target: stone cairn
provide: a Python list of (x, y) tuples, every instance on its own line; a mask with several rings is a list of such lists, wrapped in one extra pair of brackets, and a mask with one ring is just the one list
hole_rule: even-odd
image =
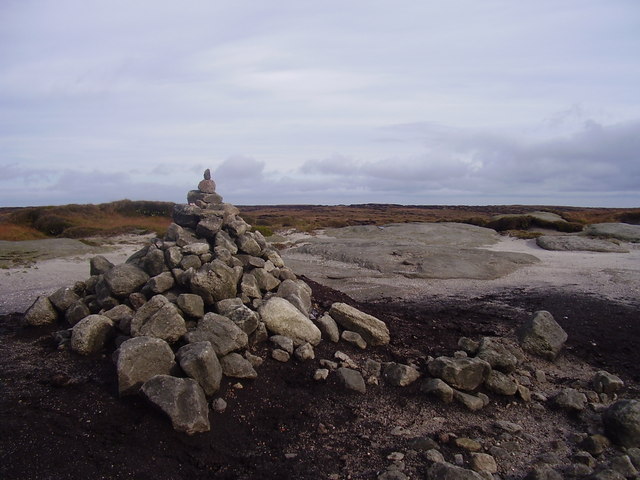
[[(25, 323), (35, 326), (65, 320), (72, 328), (55, 333), (60, 345), (83, 355), (99, 353), (114, 338), (118, 348), (114, 354), (120, 396), (141, 394), (171, 417), (174, 429), (191, 434), (210, 430), (208, 400), (219, 390), (222, 377), (254, 379), (262, 359), (250, 353), (250, 347), (269, 339), (274, 344), (273, 359), (286, 362), (292, 354), (301, 360), (314, 358), (313, 347), (321, 341), (321, 328), (339, 334), (336, 322), (327, 314), (315, 324), (311, 319), (311, 288), (286, 267), (278, 252), (269, 246), (262, 235), (243, 220), (235, 206), (223, 202), (207, 168), (197, 190), (188, 192), (187, 203), (174, 206), (172, 223), (163, 239), (155, 239), (121, 265), (114, 265), (100, 255), (90, 260), (90, 278), (71, 287), (61, 288), (48, 297), (39, 297), (25, 314)], [(345, 304), (333, 304), (334, 316), (344, 323), (348, 339), (377, 345), (388, 343), (389, 333), (384, 323)], [(359, 373), (344, 368), (343, 377)], [(215, 399), (213, 405), (219, 407), (223, 399)]]

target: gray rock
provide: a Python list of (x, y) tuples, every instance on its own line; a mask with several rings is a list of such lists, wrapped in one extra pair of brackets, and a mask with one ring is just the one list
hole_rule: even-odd
[(196, 228), (196, 234), (204, 238), (213, 240), (222, 227), (223, 223), (223, 218), (216, 216), (211, 216), (201, 220), (198, 224)]
[(486, 380), (491, 370), (490, 365), (483, 360), (475, 358), (455, 358), (442, 356), (435, 359), (428, 364), (429, 373), (433, 376), (441, 379), (454, 388), (464, 390), (474, 390)]
[(468, 410), (472, 411), (476, 411), (482, 409), (485, 405), (483, 399), (478, 396), (473, 395), (459, 391), (454, 389), (453, 393), (454, 399), (464, 405)]
[(236, 240), (237, 245), (239, 250), (247, 254), (255, 256), (260, 256), (262, 251), (261, 247), (250, 233), (245, 233), (238, 236)]
[(611, 439), (614, 443), (627, 447), (640, 447), (640, 401), (634, 400), (620, 400), (609, 407), (604, 413), (602, 419), (605, 430), (605, 435)]
[(200, 241), (192, 243), (186, 245), (182, 248), (183, 254), (188, 255), (194, 255), (198, 256), (209, 253), (210, 249), (209, 243)]
[(627, 448), (626, 452), (635, 468), (640, 470), (640, 448), (636, 447), (631, 447), (633, 448)]
[(507, 432), (511, 434), (516, 434), (522, 431), (524, 429), (521, 425), (511, 422), (503, 420), (498, 420), (493, 423), (496, 427)]
[(612, 469), (605, 469), (598, 472), (591, 477), (591, 480), (623, 480), (626, 478), (621, 474)]
[(304, 314), (308, 317), (311, 310), (311, 289), (303, 280), (284, 280), (278, 287), (277, 295), (286, 299), (300, 310)]
[(618, 377), (605, 371), (598, 371), (594, 376), (592, 380), (593, 387), (595, 392), (600, 393), (612, 394), (618, 392), (624, 388), (624, 382)]
[(420, 376), (420, 372), (416, 369), (410, 366), (393, 362), (386, 364), (383, 370), (383, 376), (386, 382), (392, 385), (403, 387), (409, 385), (417, 380)]
[(149, 250), (143, 261), (143, 266), (144, 270), (151, 276), (155, 276), (161, 273), (167, 269), (164, 262), (164, 252), (155, 247), (149, 248)]
[(298, 360), (303, 361), (311, 360), (315, 358), (315, 353), (313, 347), (310, 343), (306, 343), (295, 349), (294, 354)]
[(175, 342), (187, 332), (185, 322), (178, 308), (165, 297), (161, 295), (156, 295), (137, 310), (131, 321), (131, 335), (135, 337), (138, 336), (150, 336), (163, 339), (170, 343)]
[(227, 402), (222, 398), (221, 399), (220, 397), (213, 400), (211, 406), (214, 411), (218, 413), (222, 413), (226, 410), (227, 406)]
[(610, 446), (610, 442), (608, 438), (603, 435), (598, 434), (594, 434), (589, 436), (580, 442), (580, 447), (585, 451), (595, 456), (599, 456)]
[(497, 370), (492, 370), (485, 382), (485, 386), (492, 392), (502, 395), (511, 396), (516, 394), (517, 390), (517, 385), (515, 381), (507, 375)]
[(475, 472), (446, 462), (434, 462), (428, 470), (427, 477), (430, 480), (483, 480), (482, 476)]
[(117, 352), (117, 371), (119, 392), (121, 396), (136, 394), (144, 382), (156, 375), (169, 374), (175, 365), (174, 354), (167, 342), (158, 338), (148, 337), (136, 337), (123, 342)]
[(434, 396), (438, 398), (445, 403), (452, 403), (454, 395), (454, 390), (447, 383), (442, 380), (438, 378), (429, 378), (422, 383), (420, 389), (425, 394)]
[(364, 363), (363, 374), (369, 377), (379, 377), (381, 373), (381, 368), (382, 366), (380, 362), (370, 358), (367, 358)]
[(586, 395), (572, 388), (565, 388), (552, 399), (553, 404), (558, 407), (568, 410), (581, 411), (585, 409), (587, 404), (587, 399)]
[(523, 348), (528, 351), (549, 360), (554, 360), (557, 356), (562, 348), (568, 337), (566, 333), (549, 312), (545, 311), (538, 311), (522, 326), (518, 333), (519, 339)]
[(491, 455), (484, 453), (471, 453), (471, 466), (474, 471), (479, 472), (485, 472), (491, 474), (498, 473), (497, 465), (495, 459)]
[(112, 263), (103, 256), (96, 256), (90, 259), (90, 276), (104, 274), (114, 267), (114, 264)]
[(629, 456), (627, 455), (621, 455), (615, 457), (611, 459), (610, 464), (611, 469), (615, 471), (628, 478), (634, 477), (639, 474), (637, 470), (634, 466)]
[(167, 375), (157, 375), (143, 384), (141, 389), (145, 397), (167, 415), (171, 420), (174, 430), (186, 433), (190, 435), (211, 430), (208, 416), (208, 404), (203, 391), (195, 380), (188, 378), (178, 378)]
[(285, 363), (289, 361), (290, 357), (290, 354), (286, 351), (279, 348), (277, 348), (273, 350), (271, 355), (273, 359), (277, 360), (277, 361)]
[(480, 343), (479, 342), (467, 337), (461, 337), (458, 341), (458, 346), (469, 355), (475, 355), (479, 349)]
[(177, 305), (183, 313), (187, 316), (191, 318), (201, 318), (204, 314), (204, 303), (202, 299), (199, 295), (186, 293), (180, 294), (177, 298)]
[(280, 335), (272, 335), (269, 340), (273, 343), (275, 347), (283, 350), (292, 355), (294, 351), (294, 344), (292, 339), (286, 336)]
[(183, 254), (181, 248), (177, 247), (176, 245), (165, 250), (164, 254), (165, 258), (165, 262), (168, 267), (172, 269), (176, 268), (180, 265), (183, 258)]
[(492, 369), (496, 369), (506, 373), (514, 371), (518, 363), (518, 359), (505, 345), (503, 339), (487, 337), (483, 337), (479, 345), (476, 357), (486, 361), (491, 365)]
[(366, 349), (367, 345), (366, 341), (362, 337), (361, 335), (356, 332), (351, 331), (347, 330), (344, 330), (341, 335), (342, 340), (352, 344), (362, 349)]
[(546, 236), (547, 235), (536, 238), (536, 242), (538, 246), (544, 249), (554, 251), (582, 251), (601, 252), (628, 253), (629, 250), (611, 241), (586, 237), (584, 236), (570, 235)]
[(90, 315), (83, 319), (74, 326), (72, 330), (71, 343), (71, 348), (76, 352), (83, 355), (88, 355), (100, 352), (113, 334), (114, 326), (113, 322), (109, 318), (102, 315)]
[(409, 477), (401, 471), (396, 469), (389, 469), (378, 476), (376, 480), (409, 480)]
[(329, 370), (327, 369), (321, 368), (323, 369), (318, 369), (314, 372), (313, 379), (316, 381), (322, 381), (327, 379), (329, 374)]
[(563, 480), (563, 476), (551, 467), (547, 465), (543, 465), (534, 467), (525, 477), (526, 480)]
[(339, 383), (345, 388), (362, 394), (366, 393), (366, 388), (364, 380), (361, 374), (356, 370), (342, 367), (338, 368), (336, 372)]
[(149, 275), (139, 268), (131, 264), (126, 263), (115, 266), (104, 274), (104, 279), (112, 295), (116, 297), (123, 298), (136, 291), (144, 285), (149, 279)]
[(184, 255), (179, 265), (180, 269), (187, 270), (191, 269), (198, 270), (202, 266), (202, 262), (199, 255), (189, 254), (191, 255)]
[(215, 239), (215, 247), (221, 247), (229, 251), (232, 256), (238, 253), (238, 248), (234, 241), (231, 238), (228, 233), (222, 230), (216, 234)]
[(640, 242), (640, 225), (635, 225), (623, 223), (602, 223), (590, 225), (584, 230), (584, 234), (597, 237), (612, 238), (618, 239), (624, 241), (632, 242), (636, 243)]
[(41, 326), (55, 323), (58, 318), (58, 314), (50, 300), (46, 297), (42, 296), (37, 298), (33, 304), (26, 310), (24, 317), (24, 321), (27, 325), (34, 326)]
[(384, 322), (355, 308), (343, 303), (334, 303), (331, 307), (329, 314), (334, 320), (344, 328), (359, 333), (365, 340), (369, 344), (373, 346), (384, 345), (388, 344), (390, 339), (388, 328)]
[(237, 293), (237, 281), (235, 271), (218, 259), (204, 265), (189, 277), (189, 283), (192, 293), (200, 295), (207, 306), (224, 299), (235, 297)]
[(164, 272), (149, 279), (144, 289), (148, 289), (151, 293), (157, 294), (165, 292), (173, 287), (175, 283), (175, 280), (171, 272)]
[(214, 350), (210, 342), (205, 341), (188, 344), (182, 347), (177, 351), (176, 356), (183, 371), (190, 377), (197, 381), (202, 388), (206, 396), (210, 396), (219, 390), (222, 376), (222, 368)]
[(91, 314), (91, 312), (87, 305), (82, 300), (78, 300), (69, 307), (65, 313), (65, 319), (72, 327), (76, 324), (81, 320), (87, 316)]
[(322, 337), (332, 342), (337, 343), (340, 338), (340, 333), (337, 324), (330, 315), (326, 314), (319, 319), (318, 318), (317, 324), (322, 334)]
[(219, 357), (226, 355), (232, 351), (241, 349), (246, 347), (248, 343), (248, 338), (247, 334), (228, 318), (214, 313), (208, 313), (199, 321), (196, 329), (187, 333), (184, 338), (190, 343), (206, 341), (210, 342), (216, 353)]
[(229, 377), (249, 379), (253, 379), (257, 378), (257, 373), (250, 362), (239, 354), (237, 353), (231, 353), (221, 358), (220, 361), (224, 375)]
[(258, 314), (244, 305), (239, 306), (224, 315), (231, 320), (248, 335), (252, 334), (258, 326), (259, 322), (259, 318)]
[(248, 298), (246, 299), (262, 298), (262, 294), (258, 285), (256, 278), (253, 274), (249, 273), (244, 273), (241, 282), (240, 289), (242, 296)]
[(269, 273), (263, 268), (257, 268), (252, 271), (252, 274), (255, 278), (258, 286), (261, 290), (266, 292), (271, 291), (277, 288), (280, 284), (280, 280), (279, 280)]
[(272, 297), (267, 300), (259, 309), (260, 316), (268, 329), (273, 333), (291, 337), (296, 345), (300, 345), (308, 342), (313, 345), (317, 345), (321, 339), (321, 332), (310, 320), (288, 301), (279, 297)]
[(71, 287), (64, 287), (57, 290), (52, 294), (48, 297), (50, 301), (56, 309), (60, 312), (65, 312), (69, 307), (80, 299), (80, 298)]

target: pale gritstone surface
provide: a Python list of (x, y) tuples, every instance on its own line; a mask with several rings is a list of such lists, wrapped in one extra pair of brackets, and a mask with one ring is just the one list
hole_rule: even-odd
[(627, 303), (637, 304), (640, 297), (640, 244), (622, 243), (629, 253), (566, 251), (548, 251), (537, 246), (535, 240), (525, 240), (502, 236), (489, 229), (460, 224), (392, 224), (384, 228), (369, 226), (326, 230), (319, 235), (296, 240), (297, 245), (282, 252), (283, 259), (297, 273), (348, 294), (359, 301), (393, 298), (410, 300), (427, 296), (445, 298), (470, 298), (512, 290), (528, 291), (545, 290), (561, 290), (568, 293), (591, 294)]

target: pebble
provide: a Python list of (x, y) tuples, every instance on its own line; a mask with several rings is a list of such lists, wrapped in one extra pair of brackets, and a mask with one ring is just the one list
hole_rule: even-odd
[(222, 398), (217, 398), (212, 401), (212, 408), (215, 412), (219, 413), (223, 413), (226, 410), (227, 406), (227, 402)]
[(327, 369), (317, 369), (314, 373), (313, 378), (314, 380), (319, 381), (323, 381), (327, 379), (329, 374), (329, 370)]
[(482, 449), (482, 445), (478, 442), (469, 438), (463, 437), (454, 439), (454, 444), (458, 447), (466, 450), (472, 452), (478, 452)]
[(274, 349), (271, 354), (272, 358), (280, 362), (288, 362), (290, 358), (290, 357), (289, 353), (281, 349)]
[(393, 452), (387, 456), (387, 459), (390, 460), (395, 461), (399, 461), (403, 460), (405, 456), (403, 453), (399, 452)]

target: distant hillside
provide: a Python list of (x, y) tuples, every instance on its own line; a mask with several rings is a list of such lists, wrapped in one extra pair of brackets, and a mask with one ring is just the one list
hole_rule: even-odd
[[(555, 228), (564, 231), (579, 231), (585, 224), (608, 222), (640, 223), (640, 209), (531, 206), (514, 205), (506, 206), (410, 206), (390, 204), (335, 205), (331, 206), (307, 205), (238, 206), (244, 219), (266, 235), (280, 229), (294, 228), (301, 231), (310, 231), (321, 228), (371, 224), (379, 225), (397, 222), (440, 222), (449, 221), (466, 223), (493, 228), (499, 231), (521, 231), (533, 227)], [(110, 236), (125, 233), (140, 233), (153, 232), (162, 237), (170, 223), (174, 202), (164, 202), (120, 200), (106, 204), (11, 208), (0, 208), (0, 240), (25, 240), (56, 237), (83, 238), (94, 236)], [(513, 219), (493, 219), (497, 215), (527, 214), (536, 211), (553, 212), (567, 221), (560, 224), (544, 222), (528, 217)]]

